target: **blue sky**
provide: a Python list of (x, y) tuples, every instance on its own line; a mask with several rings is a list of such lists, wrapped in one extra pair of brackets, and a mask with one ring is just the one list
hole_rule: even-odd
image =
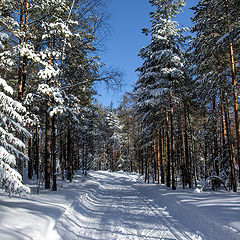
[[(141, 59), (138, 55), (139, 50), (150, 43), (150, 38), (141, 33), (141, 28), (146, 28), (150, 26), (150, 21), (149, 12), (154, 10), (149, 3), (148, 0), (107, 0), (108, 10), (111, 14), (111, 18), (109, 22), (113, 31), (106, 43), (106, 51), (101, 56), (103, 61), (109, 66), (119, 68), (124, 74), (122, 89), (116, 90), (115, 91), (109, 90), (103, 85), (96, 86), (100, 96), (97, 97), (99, 102), (105, 106), (109, 106), (112, 100), (114, 108), (118, 106), (124, 93), (132, 90), (137, 79), (137, 74), (135, 71), (142, 63)], [(197, 0), (186, 0), (186, 6), (183, 10), (184, 12), (178, 15), (177, 20), (181, 26), (191, 27), (190, 17), (194, 14), (188, 9), (197, 3)]]

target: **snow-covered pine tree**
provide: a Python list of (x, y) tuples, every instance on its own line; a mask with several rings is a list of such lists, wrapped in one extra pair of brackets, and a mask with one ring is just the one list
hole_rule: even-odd
[[(206, 139), (213, 135), (213, 139), (209, 139), (211, 144), (204, 142), (212, 159), (211, 164), (209, 160), (207, 163), (218, 175), (222, 172), (218, 168), (218, 166), (226, 166), (221, 170), (228, 169), (227, 165), (231, 165), (231, 183), (235, 192), (236, 190), (235, 155), (233, 142), (234, 142), (230, 124), (231, 120), (227, 113), (229, 108), (228, 104), (229, 98), (233, 97), (233, 102), (235, 126), (237, 156), (239, 160), (240, 145), (239, 132), (239, 123), (237, 93), (237, 88), (236, 59), (239, 57), (235, 50), (235, 48), (239, 42), (239, 21), (236, 13), (239, 8), (239, 2), (230, 0), (214, 1), (208, 1), (202, 0), (192, 9), (196, 11), (193, 18), (194, 25), (192, 31), (196, 33), (196, 37), (193, 39), (192, 48), (192, 56), (191, 60), (194, 65), (195, 74), (198, 85), (198, 94), (203, 101), (207, 111), (207, 121), (212, 123), (213, 128), (205, 128), (211, 131), (211, 134), (206, 132)], [(224, 133), (220, 137), (224, 146), (219, 148), (217, 141), (217, 126), (221, 126), (221, 131)], [(221, 112), (220, 119), (217, 118), (218, 114), (217, 110)], [(213, 150), (209, 148), (214, 142)], [(205, 126), (211, 126), (207, 122)]]
[[(39, 42), (36, 46), (36, 41), (37, 37), (33, 31), (33, 28), (36, 28), (37, 21), (33, 22), (33, 14), (35, 5), (35, 1), (31, 1), (27, 0), (26, 1), (20, 0), (19, 2), (15, 1), (2, 1), (0, 5), (0, 14), (1, 12), (0, 24), (2, 31), (8, 34), (9, 38), (9, 42), (4, 51), (8, 50), (11, 54), (11, 57), (14, 62), (14, 64), (8, 74), (8, 75), (13, 74), (9, 79), (5, 76), (5, 80), (9, 80), (17, 82), (17, 84), (15, 83), (17, 89), (18, 101), (23, 102), (25, 93), (30, 87), (29, 82), (33, 77), (36, 82), (36, 72), (32, 70), (38, 67), (38, 63), (42, 60), (37, 53), (35, 46), (38, 50)], [(29, 72), (34, 76), (28, 77), (30, 76)], [(30, 72), (30, 64), (32, 68)]]
[[(39, 70), (40, 63), (43, 63), (42, 58), (36, 50), (36, 48), (39, 49), (39, 43), (35, 45), (37, 37), (34, 33), (33, 28), (35, 28), (37, 24), (33, 21), (34, 17), (32, 15), (34, 11), (34, 7), (35, 1), (18, 1), (2, 1), (0, 5), (0, 26), (3, 31), (8, 34), (9, 38), (8, 44), (5, 46), (4, 50), (1, 54), (1, 58), (6, 61), (6, 57), (13, 62), (13, 63), (6, 73), (4, 70), (6, 66), (3, 66), (4, 78), (11, 86), (16, 88), (18, 102), (24, 103), (25, 95), (37, 87), (36, 80), (37, 82), (37, 73)], [(31, 139), (28, 140), (29, 148), (28, 147), (30, 160), (28, 162), (29, 177), (32, 178), (32, 167), (33, 163), (31, 155)], [(22, 162), (17, 160), (18, 171), (22, 174), (23, 165)], [(36, 154), (33, 154), (33, 158), (38, 162), (38, 158)], [(29, 131), (33, 127), (27, 126)], [(31, 108), (26, 110), (32, 110)], [(37, 119), (36, 115), (34, 118)]]
[(121, 123), (122, 127), (122, 134), (123, 144), (122, 157), (124, 161), (123, 162), (123, 170), (126, 171), (133, 172), (137, 172), (140, 168), (139, 160), (137, 152), (137, 148), (138, 144), (137, 138), (138, 132), (137, 132), (139, 124), (138, 116), (136, 112), (136, 103), (134, 97), (131, 93), (127, 93), (125, 94), (124, 94), (122, 102), (120, 104), (118, 111), (119, 119)]
[(115, 110), (110, 107), (111, 108), (107, 109), (106, 116), (106, 123), (108, 132), (107, 141), (108, 148), (107, 151), (108, 151), (109, 167), (110, 170), (115, 171), (122, 169), (123, 164), (122, 153), (123, 144), (122, 133), (122, 126), (119, 120), (119, 118)]
[[(172, 180), (172, 188), (175, 189), (175, 161), (173, 145), (174, 141), (173, 137), (174, 133), (173, 116), (174, 101), (178, 100), (174, 95), (175, 90), (184, 78), (184, 59), (181, 50), (181, 45), (184, 41), (184, 37), (182, 33), (186, 29), (178, 28), (177, 22), (172, 20), (185, 4), (185, 1), (181, 0), (174, 1), (172, 0), (149, 0), (150, 4), (157, 9), (150, 13), (151, 21), (152, 25), (150, 29), (143, 29), (143, 33), (147, 34), (151, 34), (151, 42), (148, 46), (141, 49), (139, 55), (144, 61), (143, 65), (136, 70), (140, 72), (139, 79), (136, 86), (138, 98), (138, 109), (141, 114), (142, 130), (147, 132), (142, 134), (145, 136), (149, 136), (151, 138), (145, 140), (149, 143), (145, 147), (151, 146), (152, 142), (151, 134), (155, 127), (153, 123), (158, 119), (157, 114), (165, 108), (166, 113), (170, 118), (170, 123), (166, 122), (168, 128), (169, 124), (171, 129), (166, 131), (170, 134), (171, 158)], [(170, 186), (170, 159), (168, 159), (167, 181), (167, 185)]]
[(97, 107), (96, 105), (95, 116), (96, 114), (95, 123), (95, 138), (94, 142), (95, 148), (95, 152), (93, 165), (95, 170), (107, 170), (108, 168), (108, 160), (107, 147), (108, 137), (107, 139), (108, 131), (106, 122), (106, 118), (105, 118), (107, 110), (101, 104), (97, 103), (96, 102)]
[[(55, 116), (58, 111), (62, 111), (63, 101), (61, 89), (58, 88), (62, 85), (59, 81), (60, 68), (62, 55), (62, 50), (64, 42), (69, 40), (73, 35), (69, 28), (70, 25), (74, 24), (71, 20), (67, 21), (69, 13), (71, 10), (71, 4), (67, 1), (57, 1), (53, 0), (48, 2), (44, 1), (38, 1), (34, 2), (33, 7), (36, 11), (35, 15), (37, 19), (41, 17), (41, 24), (38, 24), (34, 32), (39, 41), (37, 44), (40, 49), (39, 54), (42, 59), (42, 66), (38, 73), (38, 77), (42, 82), (37, 89), (43, 90), (43, 92), (48, 94), (48, 99), (45, 105), (45, 177), (45, 188), (50, 188), (51, 162), (53, 162), (53, 167), (56, 168), (56, 158), (53, 154), (55, 150), (51, 152), (51, 145), (54, 145), (52, 149), (56, 149), (54, 136), (52, 140), (52, 134), (55, 135)], [(56, 171), (53, 169), (53, 190), (56, 190)], [(56, 102), (55, 102), (57, 94), (62, 98), (60, 102)], [(43, 99), (46, 97), (43, 93)], [(56, 105), (60, 103), (60, 106)]]
[[(17, 172), (16, 167), (16, 159), (23, 161), (27, 161), (28, 157), (24, 154), (25, 144), (17, 137), (21, 134), (27, 138), (31, 137), (30, 134), (24, 127), (26, 123), (26, 119), (24, 117), (26, 110), (21, 104), (8, 95), (13, 95), (13, 90), (0, 75), (0, 187), (5, 189), (5, 192), (8, 192), (9, 195), (14, 194), (25, 195), (30, 193), (30, 189), (22, 184), (22, 176)], [(4, 43), (9, 37), (4, 33), (0, 33), (0, 55), (4, 47)], [(6, 71), (12, 64), (11, 60), (7, 61), (0, 57), (0, 64), (1, 66), (5, 65)]]

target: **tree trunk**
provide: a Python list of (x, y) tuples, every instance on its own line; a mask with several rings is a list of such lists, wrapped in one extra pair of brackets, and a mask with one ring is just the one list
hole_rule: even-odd
[(224, 94), (222, 88), (220, 90), (220, 96), (221, 112), (221, 118), (222, 132), (221, 130), (222, 138), (222, 162), (226, 162), (227, 157), (226, 154), (226, 131), (225, 118), (224, 111), (225, 113), (224, 100)]
[(46, 112), (45, 115), (45, 189), (50, 189), (50, 183), (51, 165), (51, 137), (50, 124), (51, 126), (50, 116), (48, 110), (48, 109), (50, 106), (50, 101), (48, 101), (47, 106)]
[[(19, 54), (18, 71), (18, 101), (22, 103), (23, 100), (22, 95), (22, 57), (20, 55), (20, 51)], [(19, 4), (20, 4), (19, 22), (20, 32), (23, 33), (23, 20), (24, 12), (23, 7), (24, 9), (23, 0), (20, 0)], [(17, 158), (17, 167), (19, 174), (23, 176), (23, 164), (22, 160)], [(19, 44), (22, 44), (23, 40), (22, 37), (20, 37), (19, 42)], [(20, 138), (22, 138), (21, 134), (19, 137)]]
[(32, 179), (33, 173), (33, 163), (32, 148), (32, 142), (31, 138), (29, 138), (28, 143), (28, 158), (29, 156), (28, 165), (28, 178), (31, 179)]
[(106, 163), (105, 149), (105, 141), (103, 144), (103, 160), (104, 166), (104, 170), (107, 170)]
[(191, 188), (190, 183), (190, 175), (189, 168), (190, 170), (189, 161), (189, 143), (188, 139), (187, 122), (187, 111), (185, 105), (184, 108), (184, 133), (185, 145), (184, 143), (185, 148), (186, 164), (185, 172), (186, 176), (186, 184), (187, 182), (189, 183), (189, 187)]
[(187, 176), (186, 178), (186, 175), (187, 164), (186, 159), (186, 153), (185, 140), (184, 129), (184, 125), (182, 115), (182, 113), (180, 117), (181, 119), (181, 130), (182, 146), (183, 161), (182, 168), (182, 179), (183, 189), (185, 188)]
[(160, 137), (159, 135), (160, 139), (160, 158), (161, 174), (161, 184), (165, 184), (165, 169), (164, 154), (163, 155), (164, 151), (164, 132), (163, 128), (161, 132), (161, 128), (160, 130)]
[(67, 160), (68, 168), (67, 181), (68, 179), (71, 183), (72, 181), (72, 176), (73, 178), (72, 174), (73, 166), (71, 155), (71, 138), (70, 129), (68, 129), (67, 136)]
[(149, 163), (148, 160), (149, 162), (148, 155), (148, 150), (146, 146), (144, 154), (145, 164), (145, 182), (149, 183)]
[[(25, 96), (26, 89), (27, 73), (27, 63), (28, 61), (27, 56), (23, 56), (22, 73), (22, 90), (21, 97), (24, 98)], [(28, 12), (29, 4), (29, 0), (25, 0), (25, 7), (24, 12), (25, 16), (24, 29), (25, 32), (24, 37), (24, 41), (25, 45), (27, 45), (28, 39), (28, 24), (29, 16)]]
[(152, 142), (152, 155), (151, 153), (152, 160), (152, 164), (153, 174), (152, 172), (153, 178), (153, 183), (155, 183), (157, 179), (157, 173), (156, 158), (156, 144), (155, 131), (153, 131)]
[(228, 124), (226, 124), (226, 129), (228, 133), (229, 146), (231, 155), (230, 168), (231, 166), (231, 186), (233, 187), (233, 191), (236, 192), (237, 190), (237, 184), (235, 168), (235, 157), (234, 150), (233, 139), (231, 127), (231, 119), (229, 105), (227, 97), (226, 98), (226, 108), (227, 108), (226, 112), (225, 119), (228, 120)]
[(56, 159), (56, 136), (55, 119), (55, 114), (52, 118), (52, 157), (53, 171), (52, 180), (53, 178), (53, 183), (52, 190), (55, 191), (57, 190), (57, 176)]
[(140, 159), (141, 157), (141, 175), (144, 175), (144, 163), (143, 150), (141, 150)]
[(171, 157), (172, 173), (172, 190), (176, 190), (175, 179), (175, 160), (174, 143), (174, 133), (173, 116), (173, 102), (172, 89), (170, 89), (170, 118), (171, 134)]
[(160, 154), (161, 156), (160, 151), (160, 131), (158, 127), (157, 132), (156, 140), (157, 144), (157, 181), (159, 185), (160, 183), (160, 177), (161, 171), (160, 169), (161, 165)]
[[(45, 112), (46, 110), (45, 117), (45, 189), (50, 189), (51, 173), (51, 131), (51, 118), (49, 112), (49, 110), (51, 106), (51, 97), (50, 92), (47, 97), (47, 102)], [(50, 56), (48, 60), (49, 65), (51, 65), (53, 62), (54, 64), (54, 59)], [(52, 79), (47, 79), (47, 83), (49, 87), (52, 87)], [(54, 44), (50, 41), (49, 40), (48, 47), (50, 50)]]
[[(238, 102), (237, 83), (236, 65), (235, 61), (234, 56), (233, 42), (232, 44), (231, 38), (229, 38), (229, 48), (230, 60), (232, 76), (233, 97), (234, 106), (235, 130), (237, 146), (237, 158), (238, 164), (240, 167), (240, 144), (239, 125), (238, 106)], [(229, 16), (229, 12), (228, 0), (225, 1), (226, 12), (226, 16)], [(228, 33), (232, 32), (231, 31), (231, 28), (230, 21), (229, 17), (227, 19), (227, 23)], [(238, 185), (234, 184), (233, 189), (234, 192), (237, 192), (237, 186)], [(239, 182), (240, 180), (240, 170), (239, 172)], [(235, 162), (233, 167), (235, 168)]]
[[(63, 181), (64, 179), (65, 176), (64, 175), (65, 165), (66, 161), (65, 163), (65, 158), (62, 156), (64, 156), (65, 146), (64, 148), (65, 144), (63, 144), (63, 138), (62, 134), (63, 136), (62, 132), (59, 137), (60, 138), (59, 142), (60, 148), (59, 160), (61, 169), (61, 176)], [(63, 129), (60, 129), (60, 133), (61, 131)]]
[(214, 163), (213, 161), (214, 168), (216, 172), (217, 176), (219, 176), (219, 170), (218, 159), (217, 161), (218, 157), (218, 139), (217, 130), (218, 132), (217, 125), (218, 125), (217, 116), (218, 114), (217, 113), (216, 100), (214, 96), (213, 101), (213, 107), (214, 123), (214, 146), (213, 159)]
[[(188, 163), (188, 174), (189, 188), (192, 188), (192, 157), (194, 153), (193, 151), (189, 153), (187, 153), (187, 154), (189, 162)], [(193, 147), (193, 133), (191, 124), (190, 117), (188, 109), (186, 109), (186, 113), (188, 120), (188, 124), (190, 132), (190, 141), (191, 139), (192, 149)]]
[[(21, 102), (22, 102), (23, 93), (22, 82), (22, 58), (19, 52), (19, 58), (18, 75), (18, 101)], [(24, 5), (23, 0), (20, 0), (19, 5), (20, 3), (20, 11), (19, 22), (20, 32), (23, 33), (23, 26), (24, 22), (23, 24), (24, 12)], [(22, 44), (23, 40), (22, 37), (20, 37), (19, 42), (19, 44)]]
[(167, 108), (166, 110), (166, 160), (167, 164), (166, 179), (166, 183), (167, 187), (170, 187), (171, 183), (171, 174), (170, 170), (171, 164), (170, 150), (169, 135), (169, 130), (168, 115)]
[(39, 179), (39, 142), (38, 129), (36, 126), (34, 129), (33, 146), (33, 163), (35, 174), (37, 175), (37, 179)]

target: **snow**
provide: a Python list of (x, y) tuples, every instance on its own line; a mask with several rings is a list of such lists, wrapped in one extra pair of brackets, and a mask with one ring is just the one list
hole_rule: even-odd
[(173, 191), (163, 185), (145, 184), (138, 175), (121, 172), (113, 173), (105, 171), (92, 172), (85, 177), (80, 174), (76, 174), (73, 183), (58, 182), (63, 185), (62, 190), (55, 192), (42, 190), (40, 195), (31, 195), (28, 200), (16, 197), (10, 198), (0, 193), (0, 239), (9, 240), (25, 240), (29, 239), (40, 240), (72, 240), (76, 239), (91, 240), (95, 239), (122, 240), (129, 240), (178, 239), (213, 240), (240, 239), (240, 194), (229, 192), (204, 192), (190, 189)]
[(55, 70), (54, 67), (49, 64), (46, 64), (45, 68), (39, 71), (38, 76), (39, 74), (39, 78), (44, 79), (50, 79), (56, 77), (58, 75), (59, 75), (60, 70), (59, 69)]
[(202, 189), (197, 188), (192, 192), (198, 194), (202, 193)]
[(21, 196), (25, 196), (26, 194), (30, 194), (30, 189), (22, 184), (22, 178), (20, 174), (14, 169), (9, 166), (11, 166), (15, 164), (15, 156), (9, 153), (8, 152), (4, 147), (0, 146), (0, 188), (4, 188), (6, 194), (7, 192), (10, 197), (12, 193), (17, 193)]
[(4, 91), (5, 91), (11, 94), (12, 96), (13, 92), (13, 88), (8, 85), (5, 80), (0, 77), (0, 85), (3, 87)]
[[(4, 49), (4, 46), (2, 42), (9, 40), (8, 39), (8, 35), (5, 33), (1, 33), (0, 31), (0, 49)], [(0, 80), (1, 82), (1, 78)]]

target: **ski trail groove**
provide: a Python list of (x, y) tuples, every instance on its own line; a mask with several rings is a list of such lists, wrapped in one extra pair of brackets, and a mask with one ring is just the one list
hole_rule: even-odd
[(165, 215), (165, 210), (163, 207), (161, 212), (160, 210), (159, 212), (159, 206), (155, 204), (154, 205), (152, 200), (142, 196), (140, 192), (139, 192), (134, 188), (132, 186), (133, 191), (136, 191), (139, 196), (146, 205), (146, 206), (149, 210), (149, 212), (152, 212), (158, 221), (158, 222), (162, 222), (170, 231), (175, 238), (181, 240), (187, 239), (185, 240), (200, 239), (201, 239), (201, 237), (195, 234), (187, 234), (185, 231), (188, 231), (182, 225), (181, 228), (184, 229), (186, 230), (184, 231), (182, 230), (179, 230), (179, 226), (176, 226), (176, 224), (166, 218), (172, 219), (171, 218), (173, 217)]
[(119, 174), (107, 172), (92, 172), (86, 181), (79, 183), (78, 190), (80, 195), (65, 212), (63, 216), (57, 221), (54, 229), (58, 232), (59, 238), (50, 240), (95, 240), (99, 239), (104, 240), (162, 240), (166, 239), (171, 240), (201, 240), (210, 239), (205, 237), (202, 233), (185, 226), (181, 219), (174, 217), (175, 208), (182, 208), (181, 204), (173, 203), (168, 203), (168, 197), (161, 195), (161, 199), (157, 202), (149, 197), (146, 191), (147, 189), (146, 185), (142, 185), (132, 181), (131, 177), (120, 173)]

